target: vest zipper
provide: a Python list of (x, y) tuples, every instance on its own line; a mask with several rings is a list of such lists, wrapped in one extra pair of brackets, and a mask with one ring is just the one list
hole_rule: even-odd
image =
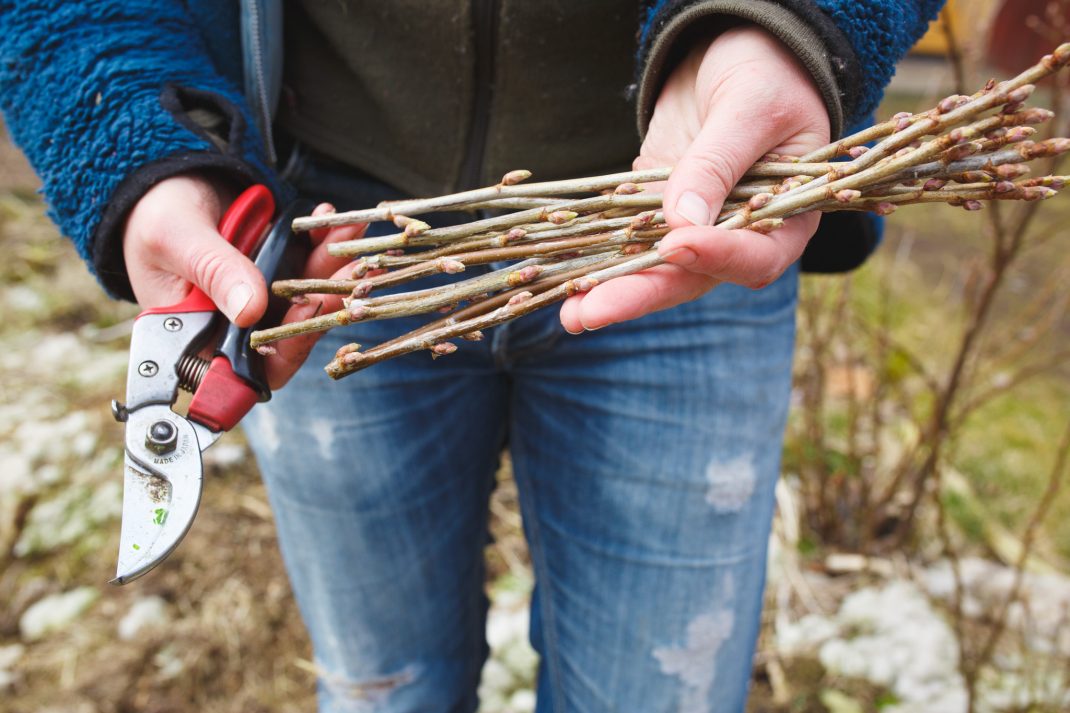
[(485, 154), (490, 117), (489, 113), (493, 89), (495, 55), (498, 24), (498, 0), (474, 0), (475, 82), (472, 109), (471, 127), (468, 136), (465, 159), (462, 165), (458, 190), (463, 190), (480, 187), (482, 179), (481, 173)]
[(260, 120), (266, 152), (272, 165), (276, 164), (277, 158), (275, 152), (273, 137), (271, 112), (268, 102), (267, 90), (265, 78), (262, 34), (263, 30), (259, 2), (255, 0), (248, 4), (251, 29), (253, 67), (256, 89), (256, 109), (260, 114)]

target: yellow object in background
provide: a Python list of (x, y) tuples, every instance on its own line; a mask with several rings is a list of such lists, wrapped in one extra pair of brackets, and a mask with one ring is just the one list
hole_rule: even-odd
[(929, 30), (915, 45), (912, 50), (912, 54), (932, 55), (941, 56), (946, 54), (948, 49), (944, 24), (950, 22), (958, 42), (963, 43), (977, 28), (985, 25), (998, 5), (1001, 6), (1009, 0), (948, 0), (937, 20), (931, 24)]

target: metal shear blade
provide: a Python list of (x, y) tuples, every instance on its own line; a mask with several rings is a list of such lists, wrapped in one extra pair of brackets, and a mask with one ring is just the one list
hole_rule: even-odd
[(124, 585), (148, 572), (176, 548), (192, 524), (199, 506), (203, 486), (201, 451), (220, 436), (177, 415), (164, 405), (152, 405), (131, 413), (128, 420), (124, 475), (124, 498), (117, 575), (111, 583)]

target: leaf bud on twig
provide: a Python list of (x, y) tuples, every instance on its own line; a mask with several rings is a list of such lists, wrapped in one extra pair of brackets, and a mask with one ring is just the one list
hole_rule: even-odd
[(766, 206), (775, 196), (771, 193), (759, 193), (750, 198), (747, 203), (747, 207), (751, 210), (758, 210)]
[(540, 265), (529, 265), (519, 270), (509, 273), (507, 281), (510, 286), (516, 286), (528, 283), (537, 278), (542, 273), (543, 269)]
[(651, 210), (642, 212), (635, 216), (631, 221), (629, 228), (635, 230), (641, 229), (651, 224), (656, 216), (656, 211)]
[(853, 159), (857, 159), (869, 151), (869, 148), (865, 146), (855, 146), (848, 151), (848, 155)]
[(531, 171), (523, 169), (508, 171), (503, 177), (500, 183), (501, 186), (510, 186), (518, 184), (526, 180), (531, 177), (532, 173)]
[(841, 203), (849, 203), (859, 198), (863, 195), (860, 191), (852, 189), (844, 189), (835, 193), (835, 199)]
[(1026, 101), (1032, 94), (1036, 88), (1034, 84), (1025, 84), (1010, 91), (1007, 95), (1007, 103), (1021, 103)]
[(992, 188), (993, 192), (997, 194), (1004, 194), (1011, 193), (1017, 190), (1017, 186), (1013, 182), (1007, 181), (999, 181)]
[(769, 218), (760, 220), (746, 227), (746, 229), (763, 234), (767, 234), (772, 232), (777, 229), (781, 228), (784, 224), (784, 220), (780, 218)]
[(962, 202), (962, 206), (965, 210), (970, 211), (979, 211), (983, 209), (983, 202), (976, 200), (967, 200)]
[(345, 355), (359, 351), (361, 345), (354, 342), (342, 346), (335, 352), (335, 359), (342, 359)]
[(468, 341), (480, 341), (484, 339), (484, 333), (480, 330), (474, 330), (474, 331), (466, 333), (460, 336), (465, 340)]
[(932, 178), (926, 181), (922, 188), (926, 191), (933, 191), (941, 189), (947, 184), (947, 180), (943, 179)]
[(530, 291), (524, 291), (512, 296), (507, 302), (507, 306), (514, 306), (522, 304), (532, 299), (533, 295)]
[(506, 243), (518, 241), (524, 238), (527, 234), (526, 230), (517, 227), (509, 230), (504, 236)]
[(369, 295), (374, 287), (374, 283), (369, 280), (362, 280), (354, 286), (351, 292), (350, 297), (358, 300)]
[(442, 257), (437, 259), (436, 266), (441, 272), (448, 274), (457, 274), (465, 271), (466, 267), (461, 261), (447, 257)]
[(638, 184), (631, 182), (627, 182), (619, 185), (614, 189), (613, 194), (616, 195), (633, 195), (641, 192), (645, 189)]
[(440, 342), (432, 346), (431, 350), (432, 354), (432, 358), (437, 358), (451, 354), (457, 351), (458, 347), (454, 344), (450, 342)]
[(897, 210), (898, 207), (895, 203), (884, 201), (877, 204), (874, 210), (878, 215), (885, 216), (889, 215)]
[[(1013, 163), (1011, 164), (1005, 164), (991, 168), (991, 174), (998, 178), (1001, 179), (1013, 180), (1029, 173), (1030, 169), (1028, 165), (1019, 163)], [(991, 175), (985, 172), (978, 172), (984, 175)]]
[(360, 299), (351, 299), (348, 304), (345, 305), (348, 317), (350, 321), (359, 321), (367, 314), (367, 307), (364, 301)]
[(950, 112), (967, 102), (970, 98), (962, 95), (951, 95), (940, 101), (936, 107), (939, 114), (945, 114)]
[(1057, 191), (1052, 188), (1043, 186), (1030, 186), (1022, 189), (1021, 193), (1023, 198), (1028, 201), (1043, 200), (1047, 199), (1057, 194)]
[(290, 296), (290, 301), (293, 305), (302, 306), (310, 304), (310, 299), (307, 295), (303, 294), (299, 294)]
[(588, 276), (584, 276), (571, 281), (572, 289), (576, 292), (588, 292), (598, 285), (599, 283), (598, 279)]
[(551, 223), (557, 225), (561, 225), (570, 222), (579, 216), (576, 212), (567, 210), (557, 210), (546, 216), (546, 220)]
[(420, 235), (431, 229), (431, 226), (425, 222), (420, 220), (413, 220), (404, 226), (404, 234), (406, 238), (412, 238)]

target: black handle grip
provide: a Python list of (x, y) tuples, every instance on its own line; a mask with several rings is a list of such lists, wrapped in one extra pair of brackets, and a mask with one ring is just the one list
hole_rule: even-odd
[[(271, 281), (296, 277), (303, 268), (311, 251), (311, 243), (306, 233), (296, 234), (290, 229), (293, 218), (310, 213), (314, 205), (311, 201), (297, 200), (288, 205), (279, 215), (256, 256), (255, 263), (270, 287)], [(271, 394), (264, 372), (263, 357), (250, 346), (249, 336), (252, 331), (279, 324), (291, 304), (289, 300), (269, 294), (269, 305), (264, 315), (254, 327), (241, 328), (230, 324), (216, 353), (228, 357), (234, 373), (245, 379), (259, 392), (261, 401), (269, 401)]]

